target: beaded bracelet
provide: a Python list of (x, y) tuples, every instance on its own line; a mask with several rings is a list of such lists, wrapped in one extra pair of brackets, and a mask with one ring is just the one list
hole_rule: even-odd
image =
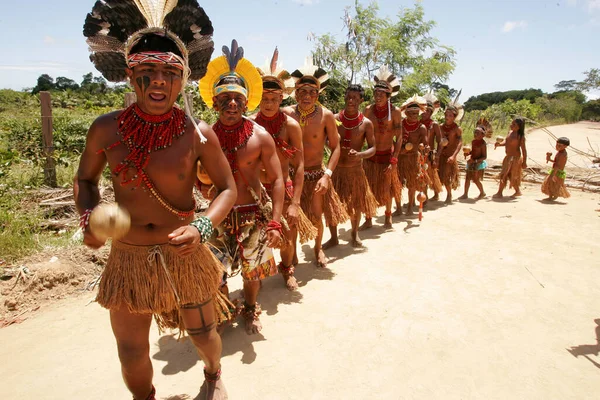
[(81, 229), (85, 231), (85, 230), (89, 224), (91, 214), (93, 210), (91, 209), (87, 209), (80, 215), (79, 224), (81, 228)]
[(277, 230), (281, 235), (282, 233), (282, 224), (276, 221), (272, 220), (267, 224), (266, 232), (268, 232), (272, 230)]
[(398, 163), (398, 158), (396, 157), (391, 157), (389, 163), (395, 165)]
[(201, 243), (205, 243), (212, 235), (213, 231), (213, 227), (212, 222), (207, 216), (201, 216), (190, 223), (190, 225), (194, 227), (199, 231), (200, 235), (200, 239)]

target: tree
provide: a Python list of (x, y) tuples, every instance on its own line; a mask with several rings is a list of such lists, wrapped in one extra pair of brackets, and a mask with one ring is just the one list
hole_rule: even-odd
[(596, 68), (593, 68), (584, 72), (585, 78), (580, 84), (579, 88), (581, 91), (598, 90), (600, 89), (600, 69)]
[(425, 21), (423, 8), (419, 2), (415, 3), (414, 8), (402, 8), (394, 20), (378, 17), (379, 6), (375, 3), (364, 6), (355, 0), (354, 6), (345, 8), (343, 17), (346, 40), (340, 42), (330, 33), (310, 38), (315, 41), (313, 56), (315, 64), (327, 70), (334, 81), (341, 83), (364, 83), (371, 86), (373, 76), (382, 65), (386, 65), (403, 81), (401, 98), (416, 93), (422, 93), (435, 83), (446, 80), (454, 68), (454, 49), (441, 45), (429, 33), (435, 25), (435, 21)]
[(55, 84), (55, 88), (58, 90), (64, 91), (68, 89), (75, 90), (79, 89), (79, 85), (74, 81), (71, 79), (64, 77), (57, 77), (56, 80)]
[(572, 91), (577, 90), (579, 84), (580, 83), (575, 80), (564, 80), (554, 85), (554, 86), (557, 91)]
[(46, 74), (43, 74), (38, 77), (37, 81), (37, 85), (32, 89), (32, 94), (36, 94), (40, 92), (41, 91), (47, 91), (51, 90), (55, 88), (54, 79), (50, 76)]
[(82, 88), (91, 84), (93, 79), (93, 75), (91, 72), (86, 74), (81, 78), (83, 78), (80, 85), (81, 85)]

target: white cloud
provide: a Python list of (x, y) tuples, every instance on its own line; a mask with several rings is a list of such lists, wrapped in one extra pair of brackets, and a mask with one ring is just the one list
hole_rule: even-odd
[(527, 22), (523, 20), (521, 21), (506, 21), (502, 29), (503, 32), (506, 33), (513, 31), (515, 29), (520, 28), (524, 28), (527, 26)]
[(66, 65), (52, 62), (41, 62), (37, 63), (16, 65), (0, 65), (0, 70), (20, 71), (43, 72), (58, 72), (67, 73), (70, 69)]
[(293, 0), (293, 2), (298, 4), (302, 6), (311, 6), (319, 3), (319, 0)]
[(53, 44), (57, 41), (52, 37), (50, 36), (45, 36), (43, 40), (44, 43), (47, 44)]
[(595, 10), (600, 10), (600, 0), (586, 0), (586, 7), (589, 12), (591, 12)]

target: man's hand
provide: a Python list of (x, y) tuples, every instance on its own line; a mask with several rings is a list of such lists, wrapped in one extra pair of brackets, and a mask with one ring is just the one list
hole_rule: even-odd
[(450, 163), (455, 163), (455, 158), (456, 157), (452, 156), (447, 159), (447, 163), (452, 164)]
[(320, 195), (326, 193), (329, 189), (331, 184), (330, 180), (331, 178), (326, 174), (324, 174), (319, 180), (315, 188), (315, 194), (319, 194)]
[(553, 178), (551, 178), (554, 183), (557, 183), (558, 182), (558, 178), (555, 174), (554, 176), (551, 177)]
[(360, 158), (360, 154), (354, 149), (350, 149), (348, 153), (348, 156), (351, 158)]
[(299, 212), (298, 207), (299, 209), (299, 205), (294, 203), (292, 203), (288, 206), (286, 214), (286, 219), (288, 223), (288, 225), (292, 226), (296, 224), (298, 219)]
[(196, 248), (200, 243), (200, 234), (198, 230), (194, 227), (190, 225), (186, 225), (178, 228), (168, 235), (170, 245), (174, 246), (176, 253), (181, 256), (186, 256), (192, 254)]
[(527, 168), (527, 164), (525, 159), (524, 161), (523, 159), (522, 168)]
[(102, 247), (105, 243), (105, 239), (103, 242), (95, 237), (91, 232), (88, 225), (88, 227), (84, 230), (83, 235), (84, 235), (83, 239), (83, 243), (87, 246), (93, 249), (98, 249)]
[(266, 243), (268, 247), (272, 248), (276, 248), (280, 247), (282, 243), (282, 239), (281, 235), (279, 231), (275, 229), (274, 229), (267, 232), (267, 241)]

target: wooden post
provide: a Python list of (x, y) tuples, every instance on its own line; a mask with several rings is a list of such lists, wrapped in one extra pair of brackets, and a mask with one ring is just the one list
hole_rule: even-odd
[(124, 107), (126, 108), (130, 106), (136, 102), (136, 96), (135, 92), (127, 92), (126, 94), (125, 92), (124, 103)]
[(56, 169), (55, 162), (53, 157), (54, 153), (53, 140), (53, 126), (52, 115), (51, 98), (50, 93), (46, 91), (40, 92), (42, 127), (42, 137), (43, 151), (45, 156), (44, 179), (45, 184), (51, 187), (57, 187)]

